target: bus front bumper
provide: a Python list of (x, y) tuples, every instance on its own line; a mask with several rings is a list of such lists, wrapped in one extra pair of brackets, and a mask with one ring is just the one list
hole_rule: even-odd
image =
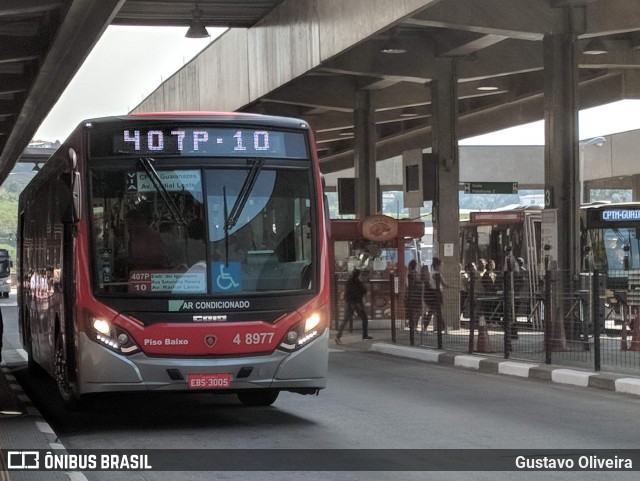
[(270, 354), (256, 356), (207, 358), (203, 357), (150, 357), (141, 352), (127, 357), (114, 352), (90, 340), (84, 332), (79, 334), (78, 354), (78, 394), (106, 392), (133, 391), (190, 391), (187, 380), (190, 374), (231, 374), (231, 382), (227, 390), (231, 391), (261, 388), (270, 388), (305, 392), (325, 388), (328, 365), (328, 348), (329, 332), (327, 328), (322, 336), (301, 349), (292, 353), (276, 350)]

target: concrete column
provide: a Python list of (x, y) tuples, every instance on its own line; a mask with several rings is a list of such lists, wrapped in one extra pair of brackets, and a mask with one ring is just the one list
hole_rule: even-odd
[(420, 208), (416, 207), (411, 207), (413, 208), (409, 208), (409, 217), (410, 219), (414, 219), (420, 221)]
[(632, 176), (632, 202), (636, 202), (640, 201), (640, 175), (636, 174)]
[[(459, 162), (457, 139), (458, 112), (456, 60), (451, 58), (449, 62), (443, 62), (436, 77), (431, 83), (432, 109), (432, 151), (437, 157), (437, 180), (436, 197), (433, 207), (434, 243), (434, 255), (442, 259), (442, 274), (449, 288), (444, 289), (444, 319), (449, 328), (457, 326), (460, 317), (459, 308), (460, 283), (459, 264)], [(452, 252), (445, 252), (445, 243), (453, 246)], [(444, 255), (453, 253), (450, 257)]]
[(543, 42), (544, 54), (545, 90), (544, 104), (545, 126), (545, 197), (546, 207), (558, 209), (558, 268), (571, 277), (578, 272), (580, 255), (579, 217), (580, 197), (578, 125), (577, 79), (578, 74), (575, 51), (575, 36), (571, 34), (546, 35)]
[(361, 219), (369, 215), (377, 213), (376, 184), (376, 142), (375, 113), (371, 97), (372, 93), (366, 90), (356, 91), (356, 107), (354, 111), (354, 159), (356, 186), (356, 218)]

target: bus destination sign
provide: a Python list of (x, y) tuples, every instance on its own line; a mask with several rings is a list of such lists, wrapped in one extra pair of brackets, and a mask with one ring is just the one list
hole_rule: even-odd
[(308, 158), (303, 133), (263, 130), (265, 129), (205, 127), (200, 128), (177, 126), (171, 128), (163, 127), (139, 128), (134, 127), (118, 129), (113, 136), (113, 154), (119, 154), (153, 156), (164, 155), (231, 157)]
[(634, 209), (619, 208), (615, 209), (602, 210), (601, 217), (602, 221), (607, 222), (632, 221), (640, 221), (640, 209)]

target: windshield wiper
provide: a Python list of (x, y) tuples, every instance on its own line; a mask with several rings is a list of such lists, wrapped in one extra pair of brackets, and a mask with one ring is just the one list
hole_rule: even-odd
[(226, 192), (226, 186), (223, 186), (223, 200), (224, 228), (225, 252), (225, 267), (228, 267), (229, 242), (228, 232), (229, 230), (228, 224), (229, 226), (229, 219), (227, 199)]
[(155, 160), (151, 158), (141, 158), (139, 160), (145, 171), (164, 202), (173, 218), (182, 226), (186, 226), (186, 220), (174, 200), (169, 194), (158, 175), (153, 164)]
[(225, 216), (225, 232), (233, 228), (236, 224), (252, 191), (264, 163), (264, 159), (252, 159), (252, 166), (247, 176), (233, 205), (229, 214)]
[(226, 186), (223, 186), (224, 232), (225, 246), (225, 265), (228, 266), (229, 242), (229, 232), (237, 223), (239, 218), (254, 187), (260, 172), (264, 163), (264, 159), (248, 159), (248, 162), (252, 162), (251, 170), (249, 172), (243, 183), (239, 193), (229, 213), (228, 208), (226, 190)]

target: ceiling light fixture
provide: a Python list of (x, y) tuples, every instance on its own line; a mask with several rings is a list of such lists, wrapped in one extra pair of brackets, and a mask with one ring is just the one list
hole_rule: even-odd
[(210, 36), (206, 28), (203, 24), (201, 20), (202, 14), (203, 12), (198, 8), (198, 4), (197, 0), (195, 2), (195, 8), (192, 12), (192, 19), (185, 37), (190, 38), (205, 38)]
[(608, 51), (602, 40), (599, 38), (594, 38), (588, 42), (584, 50), (583, 49), (583, 54), (590, 55), (599, 55), (608, 53)]
[(598, 136), (593, 138), (584, 140), (579, 142), (579, 145), (582, 146), (594, 145), (598, 147), (603, 147), (606, 142), (607, 142), (607, 138), (602, 136)]
[(499, 88), (491, 79), (487, 79), (482, 81), (481, 81), (476, 88), (476, 90), (481, 91), (489, 92), (491, 91), (495, 91), (499, 90)]
[(403, 54), (407, 52), (406, 48), (402, 45), (398, 36), (395, 31), (391, 36), (383, 45), (380, 52), (387, 54)]

